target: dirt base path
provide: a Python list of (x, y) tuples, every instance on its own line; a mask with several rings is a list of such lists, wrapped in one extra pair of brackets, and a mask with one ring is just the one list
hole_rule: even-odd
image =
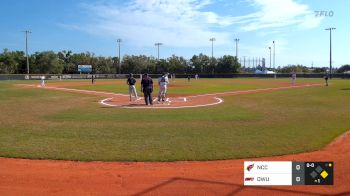
[(350, 130), (322, 150), (309, 153), (272, 157), (258, 158), (249, 160), (290, 161), (334, 161), (335, 171), (334, 180), (335, 186), (277, 186), (243, 187), (243, 160), (214, 161), (204, 162), (146, 163), (140, 162), (136, 163), (120, 162), (82, 162), (14, 159), (6, 158), (0, 158), (0, 195), (145, 195), (237, 195), (266, 195), (270, 194), (275, 195), (350, 195), (350, 173), (349, 169), (350, 157)]

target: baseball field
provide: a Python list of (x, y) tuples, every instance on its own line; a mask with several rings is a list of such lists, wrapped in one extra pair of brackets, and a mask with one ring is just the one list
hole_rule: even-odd
[[(183, 79), (177, 79), (169, 84), (168, 97), (188, 97), (187, 103), (191, 104), (191, 96), (207, 94), (221, 99), (222, 103), (214, 105), (199, 104), (201, 107), (160, 108), (155, 105), (148, 108), (139, 108), (109, 107), (100, 103), (103, 98), (123, 99), (118, 94), (127, 94), (127, 87), (124, 80), (97, 80), (93, 86), (89, 80), (48, 81), (45, 88), (37, 88), (39, 81), (0, 81), (0, 156), (18, 158), (91, 161), (147, 161), (222, 160), (270, 156), (299, 153), (318, 150), (349, 129), (350, 103), (350, 80), (332, 80), (330, 87), (324, 87), (322, 79), (298, 79), (296, 84), (292, 85), (290, 79), (204, 79), (188, 81)], [(126, 102), (128, 104), (143, 105), (142, 99), (138, 104)], [(69, 91), (69, 89), (77, 89), (85, 91)], [(174, 106), (175, 102), (163, 105)], [(157, 95), (157, 88), (153, 94)], [(94, 92), (104, 92), (99, 94)]]
[[(294, 84), (288, 79), (206, 79), (192, 80), (178, 79), (171, 81), (168, 92), (168, 100), (163, 104), (156, 103), (152, 106), (145, 106), (142, 99), (130, 102), (125, 80), (97, 80), (94, 85), (88, 80), (75, 80), (47, 81), (45, 87), (38, 86), (39, 81), (0, 81), (0, 194), (6, 195), (76, 195), (256, 195), (349, 195), (350, 175), (348, 171), (348, 164), (350, 160), (350, 103), (350, 81), (333, 79), (327, 88), (321, 79), (300, 79)], [(334, 161), (334, 186), (277, 186), (251, 187), (243, 186), (243, 164), (245, 160), (266, 161)], [(158, 90), (156, 86), (153, 93), (155, 98)], [(139, 80), (137, 88), (140, 91)]]

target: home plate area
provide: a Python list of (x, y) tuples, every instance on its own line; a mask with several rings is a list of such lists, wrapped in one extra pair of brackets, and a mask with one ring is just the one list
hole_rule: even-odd
[(154, 108), (165, 109), (186, 108), (201, 107), (214, 105), (219, 104), (223, 102), (223, 99), (212, 96), (192, 96), (182, 97), (184, 96), (178, 97), (169, 97), (163, 102), (158, 102), (158, 98), (153, 98), (153, 105), (145, 105), (145, 102), (143, 97), (139, 97), (136, 101), (133, 97), (132, 101), (129, 100), (129, 96), (115, 96), (113, 97), (104, 99), (100, 101), (100, 104), (110, 107), (133, 108)]

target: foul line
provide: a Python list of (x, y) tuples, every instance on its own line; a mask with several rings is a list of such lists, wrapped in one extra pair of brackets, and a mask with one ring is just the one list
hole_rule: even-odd
[[(287, 86), (281, 87), (267, 88), (257, 89), (245, 90), (229, 92), (215, 93), (188, 96), (188, 97), (183, 99), (187, 101), (186, 99), (192, 97), (216, 96), (225, 95), (235, 95), (251, 93), (258, 92), (263, 92), (275, 90), (279, 90), (295, 88), (296, 88), (320, 86), (323, 84), (304, 84), (306, 85)], [(144, 106), (125, 106), (115, 105), (107, 103), (106, 102), (111, 100), (114, 98), (108, 98), (104, 99), (99, 102), (101, 104), (109, 107), (128, 108), (143, 109), (147, 108), (162, 109), (188, 108), (201, 107), (210, 106), (219, 104), (223, 102), (223, 99), (215, 97), (213, 98), (217, 100), (217, 102), (208, 104), (204, 104), (188, 106), (164, 106), (160, 107)], [(51, 87), (48, 86), (44, 87), (40, 87), (46, 89), (60, 90), (68, 92), (75, 92), (93, 94), (109, 95), (116, 96), (130, 96), (126, 94), (114, 93), (99, 91), (85, 90), (77, 89), (73, 89), (58, 87)], [(18, 85), (32, 87), (37, 87), (36, 85), (20, 84)]]
[(290, 86), (281, 87), (267, 88), (257, 89), (245, 90), (229, 92), (216, 93), (212, 93), (206, 94), (197, 95), (187, 96), (190, 97), (194, 97), (211, 96), (228, 95), (232, 95), (248, 93), (257, 92), (262, 92), (274, 90), (279, 90), (295, 88), (310, 87), (317, 86), (321, 86), (321, 84), (304, 84), (306, 85)]
[[(39, 87), (40, 88), (47, 89), (60, 90), (68, 92), (77, 92), (81, 93), (96, 94), (106, 95), (121, 96), (130, 96), (126, 94), (116, 93), (115, 93), (100, 91), (85, 90), (79, 89), (74, 89), (59, 87), (54, 87), (46, 86), (44, 87)], [(21, 86), (36, 87), (38, 86), (35, 85), (30, 85), (24, 84), (20, 84)]]
[[(235, 95), (249, 93), (259, 92), (263, 92), (275, 90), (279, 90), (295, 88), (310, 87), (317, 86), (321, 86), (321, 84), (304, 84), (306, 85), (288, 86), (283, 87), (267, 88), (259, 89), (245, 90), (230, 92), (215, 93), (196, 95), (186, 97), (200, 97), (209, 96), (228, 95)], [(150, 107), (144, 106), (121, 106), (105, 103), (105, 102), (110, 100), (114, 98), (108, 98), (100, 101), (100, 104), (111, 107), (125, 108), (144, 109), (148, 108), (161, 109), (169, 109), (184, 108), (188, 108), (201, 107), (215, 105), (222, 103), (223, 103), (223, 99), (215, 97), (214, 98), (218, 100), (218, 102), (207, 104), (188, 106), (174, 106), (156, 107), (148, 106)]]

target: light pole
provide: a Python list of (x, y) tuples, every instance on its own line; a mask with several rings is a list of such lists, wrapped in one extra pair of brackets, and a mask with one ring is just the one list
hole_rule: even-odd
[(273, 67), (275, 70), (275, 41), (273, 41)]
[(208, 40), (212, 42), (212, 61), (213, 59), (213, 42), (217, 40), (215, 38), (211, 38)]
[(160, 45), (163, 45), (163, 43), (155, 43), (155, 47), (156, 45), (158, 49), (158, 62), (159, 60), (159, 49)]
[(246, 60), (245, 61), (246, 56), (243, 56), (244, 60), (244, 66), (245, 68), (245, 64)]
[(120, 47), (122, 40), (123, 39), (117, 39), (118, 47), (118, 51), (119, 55), (118, 60), (118, 65), (119, 69), (118, 74), (121, 74), (121, 62), (120, 51)]
[(27, 74), (29, 74), (30, 73), (29, 68), (29, 64), (28, 49), (28, 34), (32, 33), (32, 32), (28, 30), (24, 30), (26, 31), (22, 31), (25, 33), (26, 45), (26, 58), (27, 70)]
[(329, 61), (330, 65), (330, 69), (329, 67), (330, 71), (329, 69), (330, 78), (332, 78), (332, 30), (334, 30), (337, 28), (330, 27), (332, 28), (328, 28), (324, 30), (329, 30), (330, 34), (330, 63)]
[(271, 47), (267, 47), (269, 48), (270, 57), (270, 61), (269, 63), (270, 65), (270, 70), (271, 68)]
[(236, 59), (238, 59), (238, 42), (241, 40), (237, 38), (235, 39), (236, 45)]

